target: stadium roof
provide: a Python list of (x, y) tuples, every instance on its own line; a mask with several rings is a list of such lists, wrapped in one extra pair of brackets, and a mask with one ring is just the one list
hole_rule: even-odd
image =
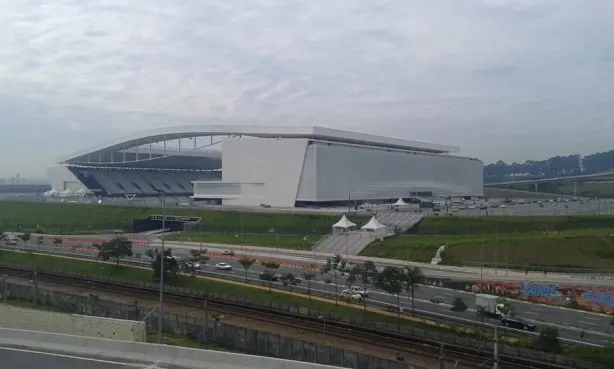
[(154, 142), (168, 141), (182, 138), (216, 136), (244, 136), (262, 138), (282, 138), (309, 139), (341, 143), (365, 145), (377, 147), (438, 153), (444, 153), (459, 152), (459, 147), (442, 145), (362, 133), (311, 126), (261, 126), (239, 125), (205, 125), (203, 126), (191, 126), (169, 127), (133, 133), (113, 142), (97, 145), (61, 158), (58, 163), (66, 163), (83, 156), (104, 152), (121, 150), (144, 145)]

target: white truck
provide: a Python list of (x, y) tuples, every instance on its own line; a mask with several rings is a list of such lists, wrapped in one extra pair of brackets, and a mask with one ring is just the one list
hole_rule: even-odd
[(498, 301), (499, 297), (494, 295), (482, 294), (476, 294), (476, 310), (485, 316), (495, 318), (501, 319), (505, 317), (507, 310), (505, 304)]

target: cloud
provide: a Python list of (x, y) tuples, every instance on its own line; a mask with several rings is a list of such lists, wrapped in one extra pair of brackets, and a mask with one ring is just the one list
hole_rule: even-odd
[[(351, 129), (463, 146), (463, 152), (490, 161), (499, 159), (518, 160), (579, 151), (587, 153), (612, 148), (602, 129), (612, 125), (614, 83), (610, 77), (614, 63), (614, 48), (606, 35), (614, 33), (614, 3), (606, 0), (580, 1), (531, 0), (415, 1), (370, 0), (274, 0), (180, 1), (58, 0), (53, 2), (0, 0), (0, 107), (10, 104), (10, 115), (0, 109), (0, 128), (13, 135), (33, 126), (62, 140), (78, 132), (124, 132), (157, 126), (180, 125), (215, 118), (273, 124), (309, 124)], [(55, 148), (56, 156), (97, 142), (99, 133), (87, 138)], [(31, 105), (50, 114), (37, 115), (30, 111)], [(15, 170), (14, 166), (1, 168), (0, 172)]]

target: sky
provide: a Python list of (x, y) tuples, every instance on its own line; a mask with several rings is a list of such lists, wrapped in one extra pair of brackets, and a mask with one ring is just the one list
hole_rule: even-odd
[(315, 125), (459, 146), (463, 155), (477, 157), (488, 163), (501, 159), (510, 162), (576, 153), (585, 154), (613, 149), (614, 107), (614, 29), (614, 0), (333, 0), (154, 0), (142, 1), (108, 0), (0, 0), (0, 178), (16, 174), (44, 178), (45, 170), (61, 156), (136, 131), (165, 126), (215, 123), (275, 125)]

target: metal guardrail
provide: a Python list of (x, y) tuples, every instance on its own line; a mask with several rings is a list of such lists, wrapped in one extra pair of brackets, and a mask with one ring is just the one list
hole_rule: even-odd
[(494, 263), (490, 262), (486, 262), (482, 263), (478, 261), (465, 261), (462, 266), (469, 267), (481, 267), (492, 269), (498, 268), (502, 271), (506, 270), (525, 271), (532, 273), (539, 272), (543, 273), (545, 270), (547, 273), (570, 274), (573, 278), (575, 274), (580, 276), (586, 275), (603, 276), (607, 279), (614, 279), (614, 269), (600, 269), (578, 268), (555, 267), (547, 266), (524, 265), (520, 264), (505, 264), (505, 262)]

